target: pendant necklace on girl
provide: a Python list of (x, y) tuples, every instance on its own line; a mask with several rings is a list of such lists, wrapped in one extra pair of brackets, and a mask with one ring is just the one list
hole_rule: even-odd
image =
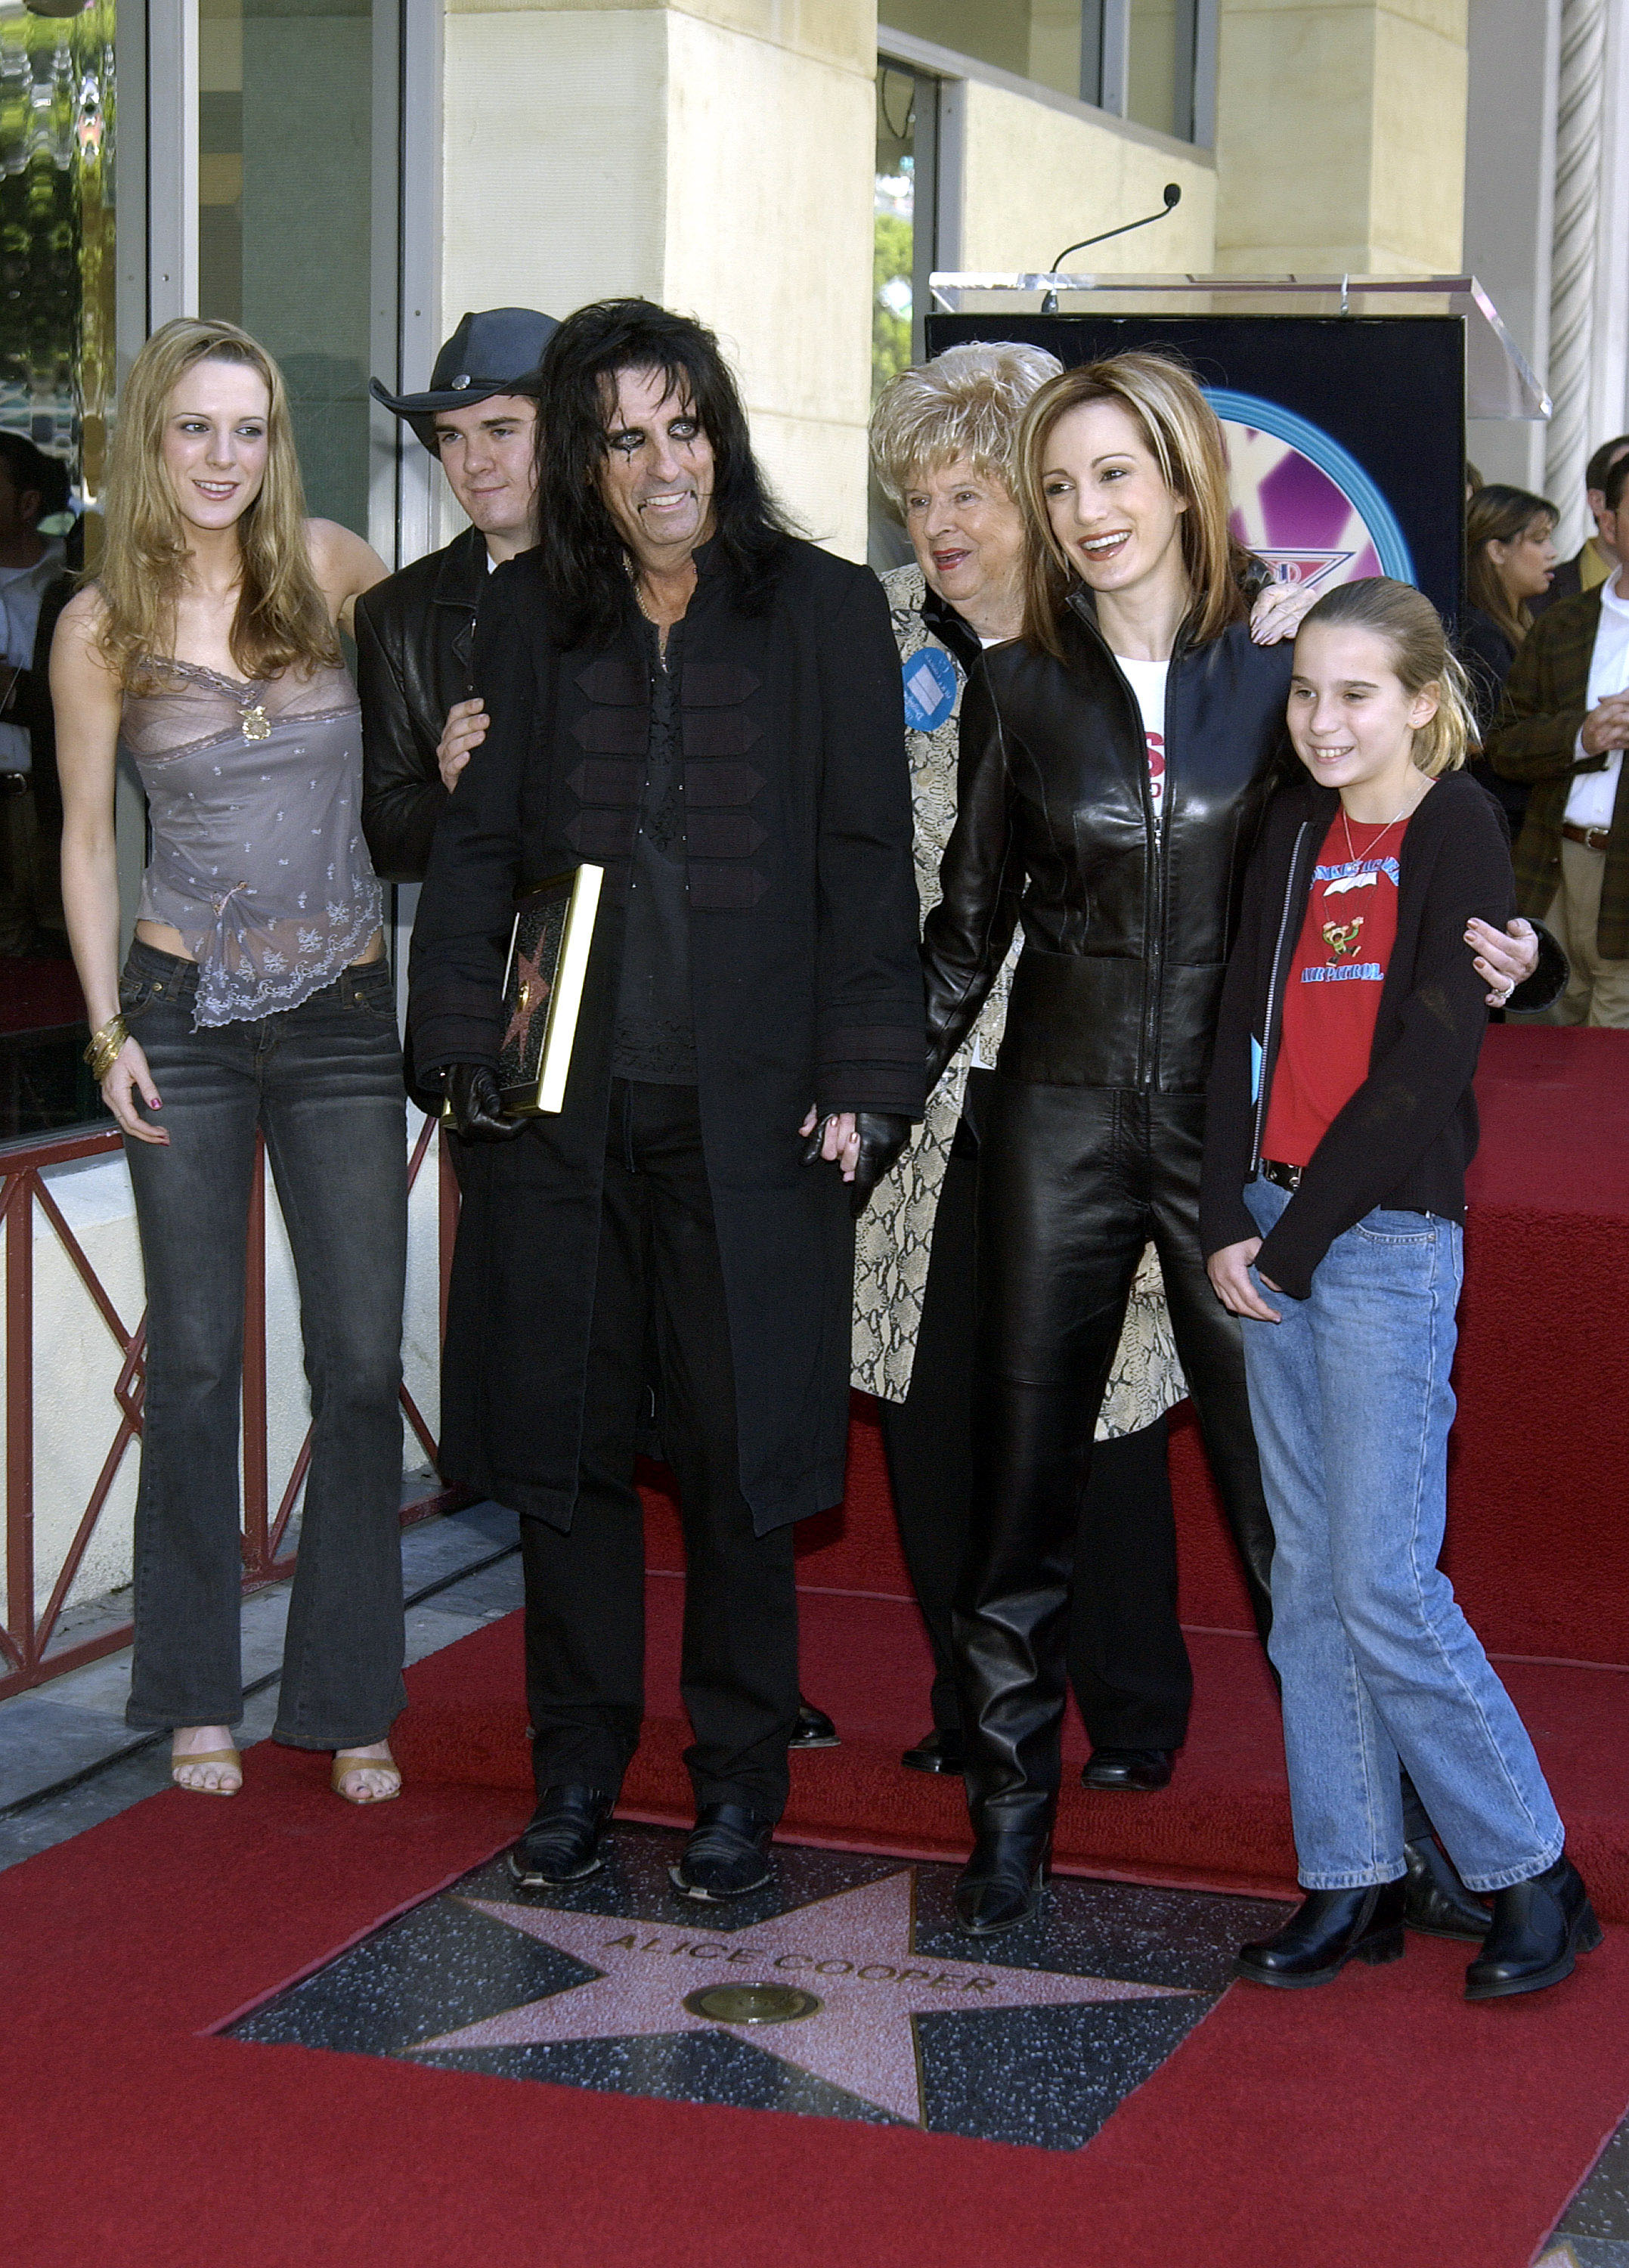
[[(1363, 916), (1355, 914), (1344, 923), (1331, 919), (1323, 924), (1323, 934), (1327, 946), (1335, 961), (1355, 954), (1363, 925)], [(1358, 887), (1373, 886), (1378, 879), (1373, 872), (1362, 874), (1353, 873), (1325, 886), (1325, 900)], [(1369, 859), (1389, 831), (1411, 814), (1407, 807), (1384, 824), (1365, 849), (1362, 857)], [(1360, 863), (1359, 853), (1353, 843), (1348, 816), (1343, 802), (1341, 816), (1350, 865), (1355, 869)]]

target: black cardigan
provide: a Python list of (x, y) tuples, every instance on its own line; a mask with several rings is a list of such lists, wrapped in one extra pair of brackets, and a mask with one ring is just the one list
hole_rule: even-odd
[[(1441, 777), (1413, 814), (1402, 842), (1397, 936), (1378, 1006), (1368, 1075), (1330, 1126), (1257, 1261), (1262, 1273), (1292, 1297), (1308, 1297), (1313, 1272), (1333, 1241), (1377, 1206), (1464, 1219), (1464, 1173), (1478, 1145), (1478, 1121), (1471, 1084), (1487, 1019), (1485, 986), (1463, 939), (1473, 915), (1500, 929), (1511, 916), (1515, 898), (1507, 837), (1498, 806), (1478, 784), (1462, 772)], [(1284, 990), (1310, 894), (1312, 871), (1339, 796), (1303, 778), (1283, 788), (1271, 805), (1246, 881), (1242, 921), (1227, 974), (1209, 1089), (1200, 1211), (1201, 1245), (1206, 1255), (1258, 1233), (1242, 1197), (1257, 1167), (1281, 1029)], [(1252, 1057), (1259, 1043), (1260, 1078), (1253, 1091)]]

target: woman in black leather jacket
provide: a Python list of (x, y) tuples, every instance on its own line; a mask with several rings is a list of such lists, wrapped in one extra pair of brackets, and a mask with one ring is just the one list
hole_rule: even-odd
[[(973, 1533), (955, 1620), (975, 1850), (956, 1895), (959, 1919), (979, 1934), (1012, 1926), (1033, 1909), (1044, 1868), (1058, 1791), (1075, 1511), (1102, 1394), (1139, 1256), (1152, 1237), (1163, 1270), (1174, 1336), (1264, 1633), (1272, 1544), (1249, 1413), (1238, 1328), (1209, 1288), (1197, 1230), (1205, 1077), (1245, 866), (1280, 762), (1292, 646), (1253, 644), (1246, 615), (1253, 562), (1231, 538), (1221, 429), (1186, 369), (1159, 355), (1132, 352), (1051, 379), (1030, 404), (1019, 448), (1028, 541), (1028, 609), (1021, 639), (990, 652), (970, 679), (962, 711), (958, 814), (925, 937), (932, 1085), (967, 1034), (1021, 918), (1024, 937), (984, 1138), (978, 1204), (979, 1308)], [(1500, 999), (1535, 956), (1486, 931), (1471, 946)]]

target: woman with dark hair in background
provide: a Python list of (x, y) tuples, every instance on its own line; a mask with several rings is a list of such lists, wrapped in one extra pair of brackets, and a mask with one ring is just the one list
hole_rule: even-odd
[[(1227, 467), (1220, 426), (1186, 367), (1153, 353), (1133, 352), (1055, 378), (1031, 401), (1019, 440), (1019, 486), (1028, 532), (1023, 635), (983, 659), (963, 701), (959, 811), (925, 935), (931, 1086), (970, 1030), (1021, 917), (1024, 937), (981, 1147), (975, 1476), (969, 1548), (954, 1617), (976, 1848), (955, 1895), (960, 1924), (977, 1934), (1013, 1926), (1033, 1911), (1047, 1862), (1058, 1790), (1076, 1511), (1106, 1377), (1144, 1244), (1157, 1248), (1176, 1345), (1264, 1637), (1273, 1541), (1249, 1410), (1239, 1328), (1211, 1291), (1197, 1230), (1205, 1078), (1244, 867), (1280, 765), (1292, 649), (1255, 645), (1246, 620), (1250, 560), (1230, 534)], [(1411, 1872), (1437, 1926), (1486, 1926), (1436, 1850), (1423, 1817), (1411, 1826)], [(1469, 939), (1479, 970), (1502, 1000), (1536, 954), (1478, 924)]]
[[(1512, 486), (1494, 482), (1482, 486), (1469, 500), (1466, 527), (1467, 601), (1461, 616), (1456, 649), (1470, 685), (1478, 740), (1485, 744), (1498, 711), (1505, 677), (1534, 620), (1528, 603), (1548, 592), (1558, 560), (1553, 538), (1559, 517), (1556, 507), (1543, 497)], [(1503, 779), (1478, 755), (1471, 761), (1470, 770), (1504, 807), (1513, 837), (1519, 832), (1529, 794), (1527, 784)]]

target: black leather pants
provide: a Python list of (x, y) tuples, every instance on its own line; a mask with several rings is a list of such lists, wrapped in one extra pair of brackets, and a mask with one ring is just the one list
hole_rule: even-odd
[[(1168, 1430), (1163, 1417), (1134, 1433), (1095, 1443), (1072, 1547), (1077, 1572), (1067, 1646), (1068, 1674), (1093, 1747), (1179, 1749), (1185, 1740), (1193, 1677), (1178, 1617), (1175, 1521), (1167, 1463)], [(975, 1233), (977, 1160), (964, 1122), (948, 1160), (937, 1207), (910, 1389), (905, 1402), (877, 1403), (900, 1539), (934, 1659), (932, 1713), (935, 1728), (961, 1736), (962, 1724), (952, 1630), (954, 1600), (966, 1549), (973, 1486), (976, 1292)]]
[(1217, 1300), (1205, 1274), (1197, 1229), (1204, 1098), (997, 1080), (981, 1154), (978, 1226), (979, 1326), (975, 1392), (974, 1498), (969, 1545), (954, 1618), (963, 1725), (969, 1739), (969, 1793), (976, 1829), (1028, 1829), (1050, 1814), (1058, 1786), (1074, 1542), (1093, 1432), (1137, 1264), (1150, 1237), (1159, 1251), (1176, 1344), (1264, 1636), (1269, 1624), (1272, 1540), (1248, 1405), (1239, 1325)]

